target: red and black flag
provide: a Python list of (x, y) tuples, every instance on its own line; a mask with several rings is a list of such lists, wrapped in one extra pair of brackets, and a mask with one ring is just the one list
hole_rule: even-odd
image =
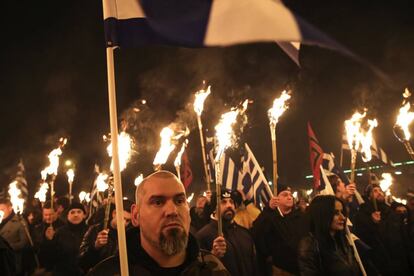
[(323, 159), (323, 151), (313, 131), (309, 122), (308, 123), (308, 132), (309, 142), (310, 158), (310, 162), (313, 175), (313, 186), (315, 190), (319, 190), (324, 188), (325, 187), (320, 187), (321, 185), (321, 166)]
[(187, 191), (189, 186), (192, 182), (193, 178), (192, 171), (190, 165), (189, 158), (188, 160), (187, 152), (185, 151), (182, 156), (181, 162), (182, 160), (182, 165), (180, 171), (181, 176), (181, 180)]

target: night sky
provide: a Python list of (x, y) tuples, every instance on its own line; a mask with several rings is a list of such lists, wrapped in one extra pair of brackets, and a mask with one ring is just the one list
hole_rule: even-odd
[[(130, 195), (133, 190), (133, 180), (140, 173), (149, 174), (152, 170), (152, 161), (159, 146), (158, 134), (162, 128), (172, 122), (186, 122), (190, 128), (188, 152), (194, 176), (191, 191), (200, 190), (203, 175), (201, 153), (195, 115), (189, 108), (193, 93), (200, 88), (203, 80), (212, 86), (212, 93), (206, 101), (203, 124), (211, 135), (220, 115), (248, 97), (253, 102), (247, 111), (248, 121), (239, 142), (248, 142), (270, 179), (272, 166), (271, 145), (266, 111), (283, 89), (292, 89), (290, 108), (282, 117), (277, 127), (279, 172), (281, 181), (294, 187), (308, 188), (310, 184), (304, 179), (310, 172), (306, 123), (310, 121), (323, 149), (327, 152), (331, 151), (339, 158), (343, 122), (358, 109), (368, 107), (368, 117), (378, 118), (379, 127), (373, 132), (377, 142), (394, 162), (410, 160), (404, 148), (393, 135), (392, 130), (405, 86), (414, 91), (414, 37), (412, 16), (407, 1), (309, 1), (287, 1), (287, 5), (303, 17), (387, 74), (392, 81), (383, 81), (367, 67), (336, 52), (311, 46), (302, 46), (300, 56), (301, 68), (297, 67), (274, 43), (260, 43), (221, 48), (190, 49), (164, 46), (150, 46), (132, 49), (118, 49), (115, 53), (116, 82), (119, 118), (128, 120), (128, 130), (135, 138), (137, 142), (133, 159), (123, 174), (124, 193)], [(3, 4), (1, 65), (0, 86), (1, 90), (0, 185), (5, 186), (14, 178), (15, 167), (21, 157), (24, 161), (30, 192), (37, 190), (41, 171), (48, 163), (47, 154), (56, 147), (59, 137), (65, 136), (69, 139), (61, 160), (71, 159), (76, 163), (74, 191), (89, 190), (94, 180), (94, 163), (106, 169), (110, 162), (101, 136), (110, 132), (107, 93), (106, 60), (101, 1), (71, 1), (63, 2), (49, 0), (40, 2), (20, 1)], [(410, 181), (410, 168), (406, 168), (403, 175), (397, 177), (396, 194), (405, 193)], [(67, 188), (64, 165), (56, 183), (57, 195), (65, 193)], [(349, 155), (345, 155), (345, 168), (349, 163)], [(147, 101), (146, 107), (140, 104), (141, 98)], [(357, 166), (365, 166), (359, 157)]]

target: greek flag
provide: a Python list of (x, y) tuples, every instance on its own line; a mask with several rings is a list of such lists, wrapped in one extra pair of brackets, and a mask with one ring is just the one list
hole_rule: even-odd
[(242, 159), (242, 163), (241, 182), (243, 190), (248, 200), (253, 198), (257, 207), (265, 206), (271, 198), (272, 194), (271, 190), (262, 170), (257, 161), (253, 153), (247, 143), (245, 145), (245, 154)]

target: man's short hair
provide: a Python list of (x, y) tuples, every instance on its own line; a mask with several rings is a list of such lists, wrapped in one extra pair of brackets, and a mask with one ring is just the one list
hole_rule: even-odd
[(162, 170), (161, 171), (157, 171), (149, 175), (143, 179), (143, 180), (138, 186), (136, 190), (135, 196), (136, 204), (139, 205), (140, 205), (139, 197), (142, 197), (145, 193), (145, 186), (150, 179), (155, 178), (167, 179), (172, 178), (176, 179), (180, 184), (181, 182), (176, 176), (176, 175), (168, 171)]

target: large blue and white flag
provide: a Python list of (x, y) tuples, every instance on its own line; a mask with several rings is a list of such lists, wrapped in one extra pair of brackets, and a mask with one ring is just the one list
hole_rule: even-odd
[(265, 206), (271, 198), (272, 194), (271, 190), (262, 170), (249, 146), (245, 143), (245, 154), (242, 159), (242, 164), (241, 181), (245, 195), (246, 195), (247, 199), (254, 199), (257, 207)]
[(344, 54), (355, 58), (354, 54), (331, 38), (296, 15), (279, 0), (140, 0), (103, 0), (105, 34), (108, 47), (129, 47), (150, 44), (166, 44), (192, 47), (221, 46), (257, 42), (277, 42), (286, 53), (297, 62), (298, 58), (298, 43), (319, 46), (339, 51)]

